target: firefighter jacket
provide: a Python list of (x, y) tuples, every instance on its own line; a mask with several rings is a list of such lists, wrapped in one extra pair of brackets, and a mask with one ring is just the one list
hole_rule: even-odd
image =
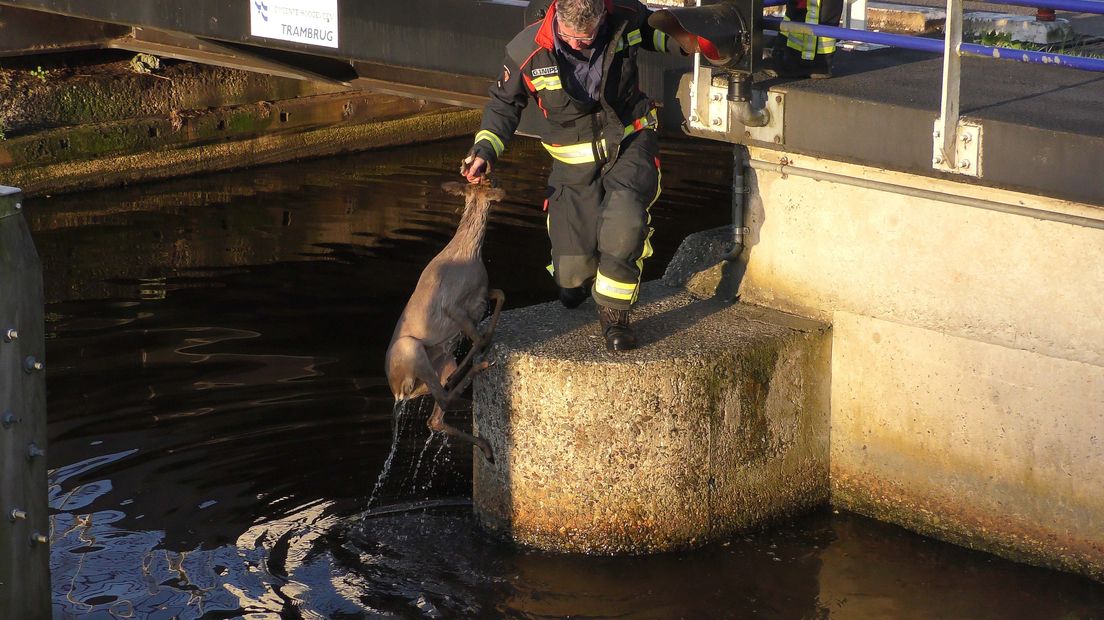
[(649, 10), (636, 0), (605, 0), (607, 13), (604, 31), (609, 38), (601, 63), (603, 68), (598, 102), (583, 103), (571, 97), (561, 84), (560, 73), (570, 73), (570, 67), (561, 67), (554, 49), (556, 3), (552, 3), (543, 19), (527, 27), (507, 45), (502, 76), (489, 90), (490, 100), (485, 108), (481, 129), (476, 135), (471, 153), (493, 163), (501, 154), (519, 124), (522, 113), (531, 98), (535, 99), (543, 115), (539, 132), (543, 145), (555, 159), (571, 164), (604, 161), (606, 170), (616, 159), (620, 143), (627, 135), (656, 125), (656, 112), (649, 99), (639, 89), (636, 57), (639, 49), (664, 52), (672, 45), (667, 35), (647, 25)]

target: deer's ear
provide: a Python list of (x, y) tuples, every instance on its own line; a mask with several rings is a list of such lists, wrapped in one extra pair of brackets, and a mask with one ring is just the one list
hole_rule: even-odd
[(463, 197), (466, 196), (465, 188), (470, 184), (466, 182), (456, 182), (450, 181), (442, 184), (442, 189), (450, 194)]

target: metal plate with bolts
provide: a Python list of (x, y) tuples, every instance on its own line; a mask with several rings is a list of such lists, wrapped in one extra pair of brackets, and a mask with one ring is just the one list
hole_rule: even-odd
[(722, 76), (709, 79), (708, 69), (702, 69), (696, 82), (691, 82), (692, 87), (697, 87), (697, 96), (693, 99), (699, 113), (689, 115), (688, 126), (693, 131), (717, 132), (719, 139), (741, 143), (756, 141), (779, 145), (785, 144), (784, 123), (785, 93), (752, 89), (752, 101), (756, 108), (766, 107), (770, 115), (770, 119), (767, 125), (760, 127), (746, 127), (736, 119), (733, 110), (735, 105), (727, 100), (727, 80)]
[(728, 128), (727, 97), (727, 84), (715, 83), (711, 69), (707, 67), (701, 67), (697, 69), (696, 78), (689, 83), (689, 87), (695, 90), (691, 96), (692, 112), (688, 119), (688, 125), (691, 130), (701, 130), (722, 133), (726, 133)]
[(955, 152), (953, 161), (946, 161), (942, 151), (944, 141), (941, 132), (942, 120), (937, 118), (934, 122), (932, 148), (932, 161), (934, 169), (946, 172), (981, 178), (982, 174), (982, 128), (979, 124), (960, 121), (956, 128)]
[(765, 106), (769, 113), (770, 117), (767, 125), (760, 127), (743, 127), (744, 138), (752, 140), (780, 145), (785, 145), (784, 122), (785, 96), (783, 93), (753, 89), (753, 105), (758, 108)]

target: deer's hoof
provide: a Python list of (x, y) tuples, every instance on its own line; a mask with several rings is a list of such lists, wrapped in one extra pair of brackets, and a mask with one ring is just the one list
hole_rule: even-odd
[(480, 440), (478, 444), (477, 444), (488, 463), (493, 465), (495, 462), (494, 456), (490, 446), (485, 440)]

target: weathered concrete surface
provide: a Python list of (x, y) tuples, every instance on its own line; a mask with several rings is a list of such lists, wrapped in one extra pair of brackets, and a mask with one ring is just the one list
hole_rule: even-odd
[(420, 100), (190, 63), (166, 62), (152, 74), (135, 73), (118, 55), (105, 52), (79, 57), (85, 63), (72, 67), (57, 63), (34, 69), (11, 60), (0, 71), (0, 101), (0, 183), (21, 187), (27, 196), (80, 190), (414, 143), (472, 134), (479, 125), (478, 112)]
[(237, 169), (260, 165), (436, 140), (475, 133), (479, 125), (480, 111), (447, 109), (400, 119), (358, 124), (345, 124), (299, 133), (265, 135), (257, 138), (172, 149), (113, 156), (40, 167), (0, 170), (0, 182), (21, 186), (28, 196), (64, 191), (73, 191), (155, 180), (206, 172)]
[[(928, 534), (1023, 561), (1074, 570), (1100, 579), (1104, 571), (1104, 354), (1104, 260), (1104, 230), (773, 173), (756, 172), (749, 204), (747, 266), (741, 289), (742, 300), (820, 318), (833, 324), (832, 450), (833, 500), (856, 511), (917, 529)], [(1053, 212), (1101, 218), (1104, 211), (1098, 207), (786, 154), (797, 166), (977, 197)], [(779, 154), (752, 149), (752, 158), (765, 159)]]
[(866, 24), (867, 30), (901, 33), (929, 33), (941, 30), (945, 23), (946, 11), (939, 8), (879, 2), (867, 2)]
[(206, 109), (338, 92), (348, 88), (338, 86), (193, 63), (168, 62), (154, 73), (137, 73), (130, 68), (128, 61), (133, 54), (118, 52), (96, 52), (75, 58), (71, 56), (41, 57), (35, 61), (41, 73), (33, 74), (34, 64), (23, 70), (8, 67), (19, 61), (8, 61), (0, 71), (0, 124), (10, 138), (44, 129), (143, 117), (166, 117), (175, 112)]
[(735, 245), (734, 238), (734, 230), (732, 226), (725, 226), (688, 235), (682, 242), (667, 268), (662, 279), (664, 285), (674, 288), (683, 288), (697, 299), (708, 299), (716, 294), (726, 273), (725, 264)]
[(338, 125), (385, 121), (451, 109), (447, 106), (392, 96), (371, 94), (361, 91), (348, 91), (340, 93), (205, 109), (176, 111), (165, 115), (122, 118), (109, 122), (84, 124), (42, 131), (0, 142), (0, 171), (4, 172), (25, 167), (41, 167), (64, 162), (97, 159), (116, 155), (163, 150), (253, 138), (267, 134), (303, 132)]
[(989, 344), (839, 311), (834, 322), (831, 467), (833, 500), (835, 504), (969, 547), (991, 550), (1013, 559), (1038, 562), (1104, 579), (1104, 419), (1104, 368)]
[(489, 440), (497, 457), (494, 465), (477, 457), (473, 481), (476, 510), (483, 525), (520, 543), (549, 550), (605, 554), (653, 552), (698, 545), (777, 516), (803, 511), (827, 500), (829, 334), (821, 323), (760, 308), (697, 299), (656, 282), (646, 284), (633, 320), (643, 347), (620, 355), (605, 352), (591, 300), (572, 312), (554, 302), (504, 313), (491, 354), (496, 363), (475, 382), (475, 431)]

